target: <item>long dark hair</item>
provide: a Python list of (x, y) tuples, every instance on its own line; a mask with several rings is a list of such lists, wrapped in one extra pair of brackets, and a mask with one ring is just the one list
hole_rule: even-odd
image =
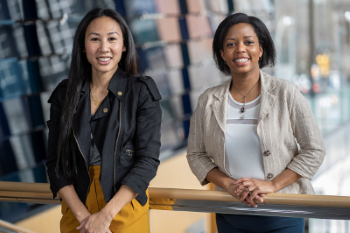
[(133, 75), (137, 74), (137, 56), (134, 41), (130, 30), (124, 19), (115, 10), (96, 8), (87, 13), (79, 24), (75, 34), (71, 62), (68, 79), (65, 97), (60, 122), (60, 130), (59, 134), (56, 169), (56, 174), (58, 177), (58, 171), (63, 168), (65, 178), (71, 183), (76, 183), (78, 176), (77, 170), (76, 157), (79, 152), (72, 132), (73, 118), (74, 112), (79, 101), (81, 89), (85, 80), (91, 80), (92, 72), (91, 64), (88, 61), (84, 52), (85, 48), (85, 35), (88, 25), (95, 19), (99, 17), (106, 16), (115, 20), (119, 25), (121, 29), (123, 37), (123, 44), (127, 50), (122, 55), (120, 62), (118, 64), (118, 69), (120, 68), (125, 71), (128, 75)]

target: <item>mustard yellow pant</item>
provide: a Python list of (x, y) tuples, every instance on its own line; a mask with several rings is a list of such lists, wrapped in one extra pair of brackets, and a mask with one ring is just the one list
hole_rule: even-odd
[[(112, 221), (109, 229), (114, 233), (150, 233), (149, 212), (149, 201), (144, 207), (135, 199), (129, 203), (116, 215)], [(99, 181), (100, 171), (100, 166), (90, 166), (89, 171), (91, 182), (89, 191), (86, 202), (86, 206), (89, 212), (93, 214), (99, 212), (106, 204), (103, 194), (101, 186)], [(80, 231), (75, 229), (80, 225), (71, 211), (64, 201), (62, 201), (62, 218), (60, 222), (60, 228), (62, 233), (77, 233)], [(147, 193), (148, 196), (148, 190)]]

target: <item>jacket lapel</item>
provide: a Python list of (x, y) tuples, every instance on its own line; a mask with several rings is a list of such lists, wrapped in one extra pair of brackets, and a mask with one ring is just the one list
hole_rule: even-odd
[(222, 131), (225, 133), (226, 123), (226, 114), (227, 108), (228, 94), (229, 88), (231, 81), (231, 79), (221, 85), (214, 91), (213, 96), (213, 101), (211, 105), (214, 115)]
[(267, 74), (261, 71), (260, 70), (261, 88), (261, 99), (260, 110), (258, 118), (258, 124), (268, 113), (273, 106), (276, 100), (276, 96), (272, 93), (272, 90), (274, 90), (276, 86), (273, 79)]

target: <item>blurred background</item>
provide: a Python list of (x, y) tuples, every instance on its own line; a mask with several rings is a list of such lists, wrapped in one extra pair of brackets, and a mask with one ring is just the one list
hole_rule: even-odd
[[(323, 134), (327, 152), (325, 161), (312, 181), (317, 194), (350, 196), (350, 110), (350, 0), (142, 0), (0, 0), (0, 181), (47, 182), (45, 163), (46, 155), (47, 129), (46, 122), (49, 117), (49, 105), (47, 101), (52, 91), (61, 80), (67, 78), (69, 67), (74, 34), (79, 22), (88, 11), (97, 6), (117, 10), (126, 20), (132, 31), (137, 47), (141, 73), (153, 77), (163, 97), (161, 104), (163, 112), (162, 131), (161, 166), (158, 175), (151, 185), (159, 187), (202, 188), (191, 174), (184, 156), (189, 128), (189, 120), (196, 107), (198, 97), (206, 88), (220, 84), (230, 78), (222, 75), (215, 66), (211, 50), (212, 39), (217, 26), (226, 16), (235, 12), (241, 12), (259, 17), (267, 26), (274, 40), (277, 52), (277, 65), (263, 70), (268, 73), (280, 78), (286, 79), (298, 86), (309, 103)], [(151, 210), (152, 232), (184, 232), (188, 233), (211, 232), (213, 222), (210, 214), (187, 213), (175, 217), (168, 213)], [(30, 227), (35, 222), (34, 217), (40, 215), (39, 222), (43, 220), (42, 213), (50, 213), (52, 223), (58, 226), (60, 215), (58, 206), (0, 202), (0, 219)], [(350, 232), (349, 221), (322, 220), (310, 219), (307, 226), (308, 232)]]

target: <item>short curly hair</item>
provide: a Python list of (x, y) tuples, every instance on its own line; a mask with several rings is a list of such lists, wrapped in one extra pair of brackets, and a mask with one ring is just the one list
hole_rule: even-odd
[(245, 23), (249, 24), (253, 27), (256, 34), (258, 38), (259, 45), (263, 45), (263, 54), (259, 62), (259, 67), (262, 68), (268, 65), (274, 66), (275, 64), (276, 53), (274, 43), (269, 31), (266, 26), (261, 20), (256, 17), (247, 15), (243, 13), (236, 13), (227, 17), (221, 22), (216, 31), (214, 36), (212, 49), (213, 51), (213, 57), (219, 70), (226, 75), (231, 75), (230, 69), (225, 63), (221, 56), (220, 50), (223, 50), (223, 43), (226, 36), (230, 28), (234, 25), (240, 23)]

